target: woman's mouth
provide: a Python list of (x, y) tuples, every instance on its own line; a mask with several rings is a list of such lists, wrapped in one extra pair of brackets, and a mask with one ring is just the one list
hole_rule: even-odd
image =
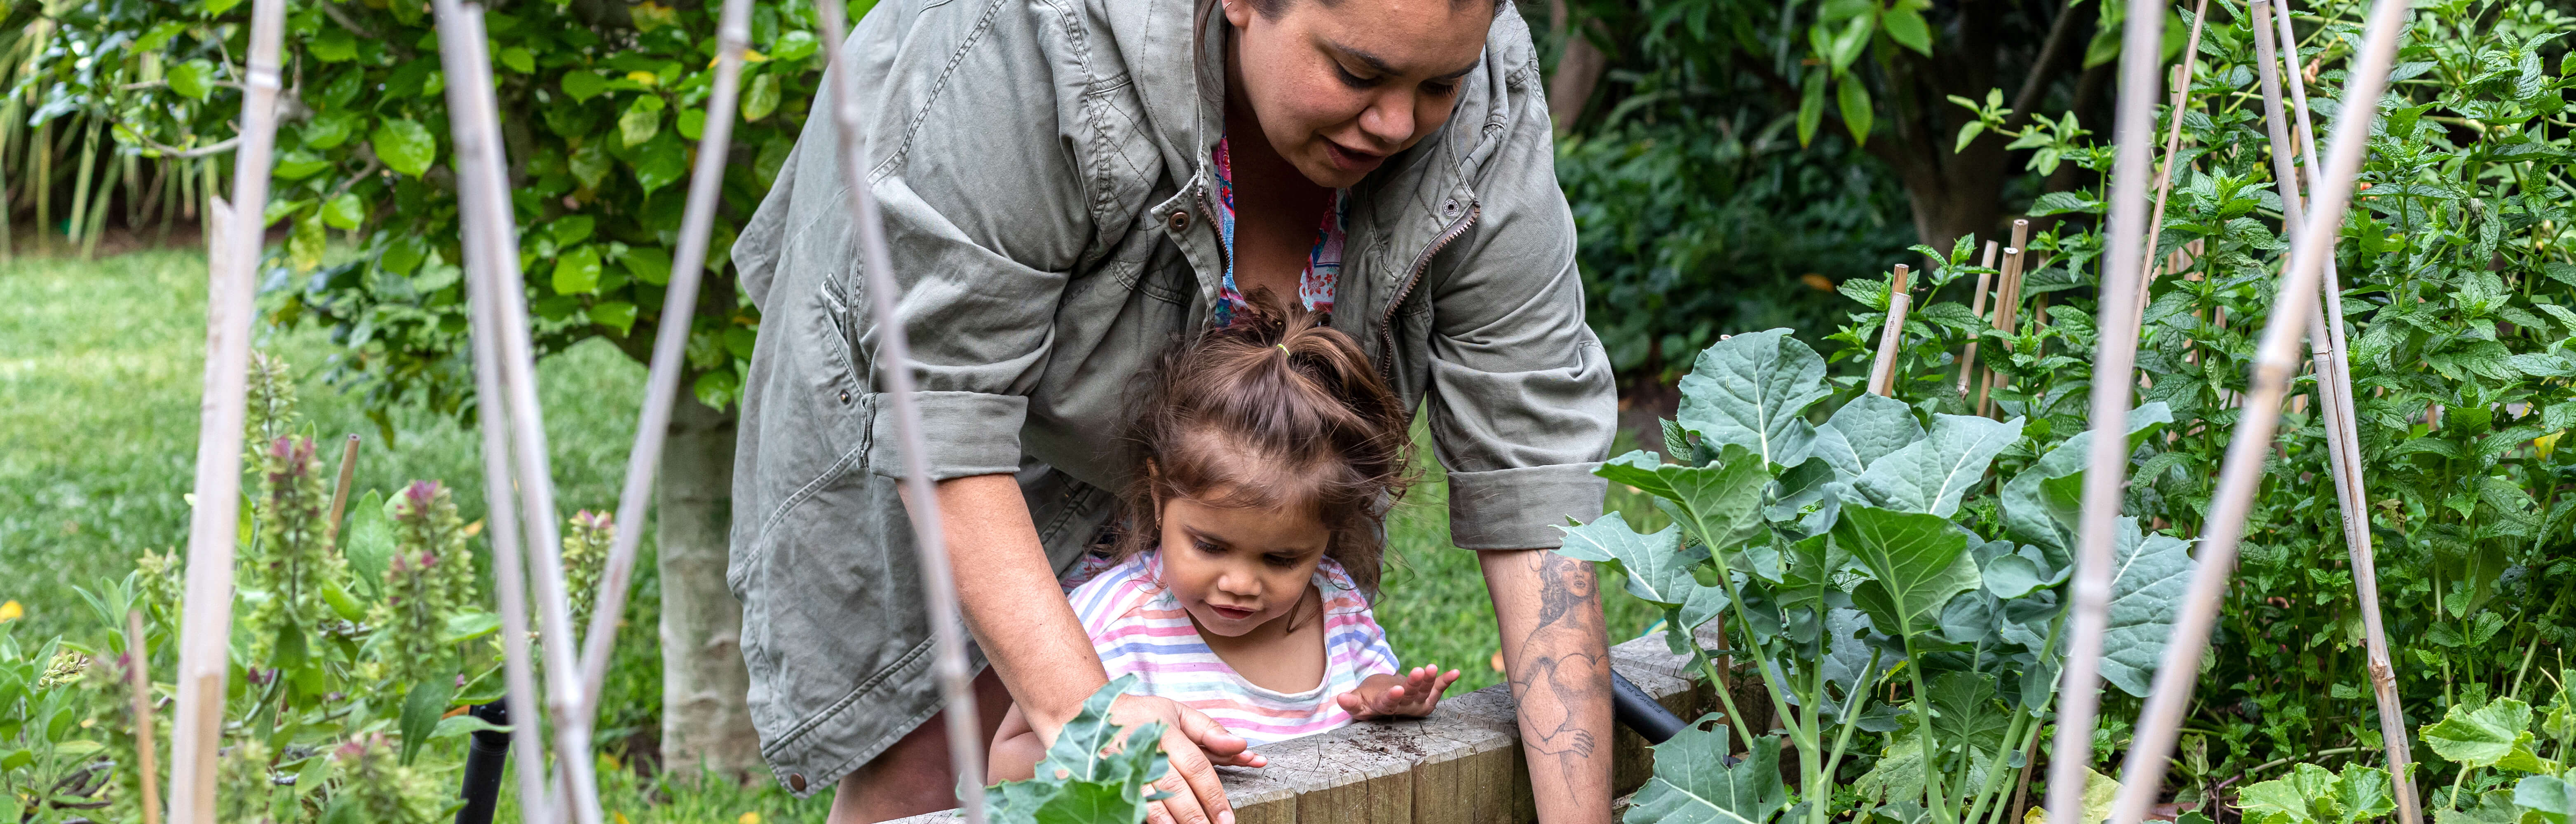
[(1323, 141), (1329, 157), (1336, 168), (1346, 171), (1366, 172), (1374, 169), (1384, 161), (1386, 156), (1348, 148), (1326, 137)]

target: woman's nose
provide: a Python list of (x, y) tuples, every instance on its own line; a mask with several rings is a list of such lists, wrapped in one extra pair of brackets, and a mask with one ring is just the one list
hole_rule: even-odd
[(1364, 147), (1376, 151), (1384, 151), (1392, 147), (1403, 145), (1412, 139), (1416, 122), (1414, 114), (1417, 94), (1407, 91), (1389, 91), (1377, 97), (1362, 115), (1360, 123), (1364, 133), (1377, 142), (1376, 146)]

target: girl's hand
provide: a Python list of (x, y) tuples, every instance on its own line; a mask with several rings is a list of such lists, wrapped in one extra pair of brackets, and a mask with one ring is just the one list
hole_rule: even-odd
[(1423, 717), (1431, 714), (1446, 689), (1461, 676), (1455, 668), (1443, 674), (1436, 666), (1415, 667), (1407, 676), (1383, 674), (1369, 676), (1355, 690), (1336, 696), (1337, 703), (1356, 720), (1367, 720), (1384, 717)]

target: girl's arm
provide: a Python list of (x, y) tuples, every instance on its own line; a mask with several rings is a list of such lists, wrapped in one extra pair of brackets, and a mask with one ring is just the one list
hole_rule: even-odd
[[(1106, 673), (1078, 619), (1055, 581), (1018, 484), (1011, 474), (987, 474), (944, 480), (936, 486), (965, 624), (1015, 699), (1011, 716), (1031, 729), (1029, 745), (1041, 756), (1059, 729), (1079, 712), (1083, 701), (1107, 683)], [(1173, 768), (1156, 786), (1173, 797), (1156, 803), (1148, 818), (1157, 824), (1230, 824), (1233, 815), (1214, 765), (1261, 766), (1267, 761), (1246, 751), (1247, 743), (1201, 713), (1163, 698), (1121, 695), (1111, 713), (1122, 727), (1155, 721), (1166, 725), (1162, 745)], [(998, 747), (987, 763), (997, 765), (1002, 754)]]

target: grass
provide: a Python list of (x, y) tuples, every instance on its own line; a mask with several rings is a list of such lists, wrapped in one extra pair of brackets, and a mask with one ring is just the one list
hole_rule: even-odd
[[(140, 553), (184, 546), (203, 364), (205, 267), (202, 253), (153, 250), (87, 262), (28, 258), (0, 266), (0, 601), (19, 601), (25, 616), (4, 629), (22, 639), (98, 634), (72, 588), (124, 575)], [(1459, 693), (1497, 683), (1495, 621), (1473, 553), (1448, 546), (1445, 486), (1435, 465), (1390, 520), (1391, 563), (1377, 610), (1402, 661), (1460, 668)], [(415, 477), (441, 480), (454, 487), (469, 519), (478, 518), (482, 491), (477, 434), (454, 419), (410, 409), (393, 413), (394, 440), (384, 443), (357, 397), (341, 394), (311, 377), (341, 351), (318, 331), (261, 329), (258, 346), (291, 362), (304, 376), (301, 409), (325, 444), (355, 432), (364, 438), (354, 489), (392, 490)], [(540, 363), (540, 386), (561, 505), (568, 508), (613, 509), (645, 370), (607, 345), (593, 341)], [(828, 795), (797, 802), (764, 781), (752, 787), (665, 784), (623, 770), (602, 789), (630, 822), (732, 820), (752, 811), (769, 821), (821, 819)], [(651, 563), (643, 563), (603, 711), (603, 737), (655, 722), (660, 700), (655, 625), (659, 597)], [(1655, 618), (1652, 609), (1623, 595), (1610, 595), (1606, 604), (1613, 640), (1634, 636)]]

